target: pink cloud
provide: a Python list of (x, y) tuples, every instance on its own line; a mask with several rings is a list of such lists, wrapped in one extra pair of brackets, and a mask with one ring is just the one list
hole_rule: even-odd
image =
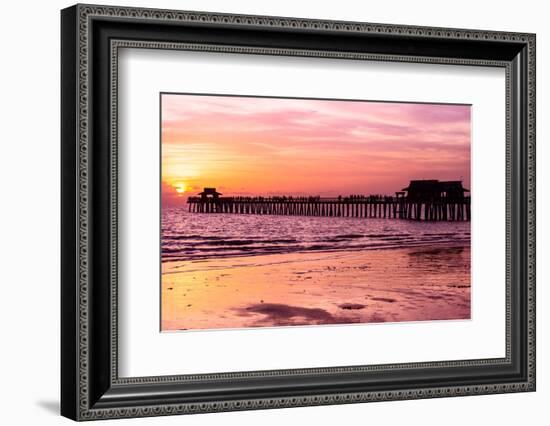
[(391, 193), (399, 189), (411, 179), (430, 178), (443, 179), (463, 179), (465, 186), (470, 186), (470, 107), (466, 105), (421, 104), (211, 96), (183, 95), (162, 95), (163, 180), (170, 181), (183, 180), (198, 186), (226, 186), (226, 192), (273, 193), (298, 192), (332, 195), (340, 193)]

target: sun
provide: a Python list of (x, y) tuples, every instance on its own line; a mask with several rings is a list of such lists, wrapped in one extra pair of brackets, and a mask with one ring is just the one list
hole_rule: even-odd
[(175, 183), (172, 185), (175, 189), (177, 193), (181, 195), (182, 194), (186, 192), (186, 184), (181, 182), (177, 182), (179, 183)]

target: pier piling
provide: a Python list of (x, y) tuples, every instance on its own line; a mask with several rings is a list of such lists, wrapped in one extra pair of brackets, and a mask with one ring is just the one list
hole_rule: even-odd
[(470, 198), (466, 197), (459, 200), (417, 201), (409, 201), (403, 197), (379, 196), (353, 196), (333, 198), (309, 197), (220, 197), (214, 198), (188, 197), (188, 209), (189, 213), (228, 214), (283, 215), (304, 216), (375, 218), (396, 219), (426, 221), (469, 221), (471, 217)]

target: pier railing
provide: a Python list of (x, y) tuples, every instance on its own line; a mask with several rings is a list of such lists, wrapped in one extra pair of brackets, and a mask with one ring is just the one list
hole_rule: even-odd
[(469, 221), (471, 216), (470, 197), (458, 198), (443, 198), (435, 200), (410, 200), (405, 197), (379, 196), (351, 196), (332, 198), (310, 197), (222, 197), (214, 198), (188, 197), (189, 212), (198, 213), (243, 214), (270, 215), (288, 215), (311, 216), (376, 218), (401, 219), (433, 221)]

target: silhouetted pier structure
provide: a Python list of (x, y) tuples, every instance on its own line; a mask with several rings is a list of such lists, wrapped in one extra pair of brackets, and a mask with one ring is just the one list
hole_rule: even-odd
[(224, 197), (213, 188), (207, 188), (197, 197), (188, 197), (189, 212), (196, 213), (242, 214), (341, 217), (380, 218), (434, 221), (469, 221), (471, 216), (470, 199), (463, 194), (469, 190), (462, 188), (461, 182), (443, 182), (431, 180), (429, 181), (413, 181), (405, 188), (394, 196), (374, 195), (354, 195), (325, 198), (314, 196), (301, 197), (293, 196), (248, 197), (242, 196)]

